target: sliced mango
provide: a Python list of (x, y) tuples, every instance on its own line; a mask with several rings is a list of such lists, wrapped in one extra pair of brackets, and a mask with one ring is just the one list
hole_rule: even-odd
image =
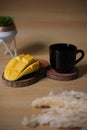
[(30, 65), (27, 67), (25, 67), (27, 68), (23, 70), (25, 71), (23, 71), (19, 74), (17, 78), (19, 78), (25, 75), (29, 74), (38, 70), (39, 66), (39, 62), (34, 62), (34, 63)]
[(18, 79), (25, 75), (29, 74), (38, 70), (39, 68), (39, 62), (37, 61), (36, 60), (34, 57), (28, 54), (27, 55), (21, 54), (23, 55), (20, 55), (10, 60), (6, 66), (4, 73), (4, 78), (10, 81), (13, 81)]

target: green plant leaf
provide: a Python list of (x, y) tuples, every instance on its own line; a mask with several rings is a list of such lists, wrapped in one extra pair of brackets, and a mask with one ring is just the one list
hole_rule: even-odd
[(3, 27), (1, 26), (5, 27), (14, 25), (14, 21), (12, 17), (10, 16), (0, 16), (0, 27)]

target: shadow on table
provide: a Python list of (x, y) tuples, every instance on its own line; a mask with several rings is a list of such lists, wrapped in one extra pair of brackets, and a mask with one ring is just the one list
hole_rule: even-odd
[(24, 47), (18, 50), (18, 53), (23, 53), (36, 54), (38, 53), (39, 54), (47, 50), (46, 43), (42, 42), (30, 42), (32, 43), (27, 43)]
[(83, 64), (83, 65), (78, 66), (79, 72), (79, 76), (82, 77), (83, 75), (87, 75), (87, 64)]

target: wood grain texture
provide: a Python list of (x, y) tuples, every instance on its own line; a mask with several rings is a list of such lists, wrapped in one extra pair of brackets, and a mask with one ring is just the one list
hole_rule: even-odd
[(53, 69), (52, 68), (48, 70), (46, 74), (47, 74), (47, 77), (55, 80), (65, 81), (74, 80), (79, 77), (79, 72), (78, 68), (75, 67), (72, 71), (73, 72), (67, 73), (59, 73), (57, 72)]
[[(16, 38), (18, 54), (24, 53), (28, 53), (34, 55), (35, 57), (43, 59), (48, 61), (49, 63), (49, 45), (56, 42), (66, 42), (74, 44), (80, 49), (83, 49), (85, 52), (85, 56), (83, 60), (79, 63), (78, 62), (77, 66), (79, 70), (79, 76), (76, 80), (66, 81), (53, 80), (48, 78), (45, 78), (34, 84), (30, 86), (19, 88), (6, 87), (2, 82), (2, 74), (6, 65), (11, 58), (8, 54), (4, 56), (0, 50), (0, 130), (33, 130), (32, 128), (24, 127), (21, 122), (24, 116), (26, 116), (30, 117), (31, 115), (39, 112), (40, 111), (36, 109), (32, 109), (31, 104), (32, 100), (38, 97), (47, 95), (51, 90), (58, 91), (58, 93), (65, 90), (72, 90), (81, 91), (87, 93), (87, 1), (85, 0), (13, 0), (2, 0), (0, 6), (0, 15), (10, 15), (14, 17), (15, 22), (18, 32)], [(53, 128), (48, 127), (50, 126), (41, 126), (34, 129), (37, 130), (56, 130)], [(81, 130), (76, 128), (75, 130)], [(66, 129), (68, 130), (72, 130), (73, 129)]]

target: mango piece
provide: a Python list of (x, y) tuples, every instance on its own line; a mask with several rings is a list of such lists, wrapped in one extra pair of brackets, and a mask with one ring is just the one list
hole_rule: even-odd
[(14, 58), (12, 59), (17, 59), (19, 61), (23, 60), (22, 59), (25, 55), (26, 54), (22, 54), (18, 56), (17, 56)]
[(27, 74), (29, 74), (33, 72), (38, 70), (39, 68), (39, 62), (34, 59), (34, 57), (28, 54), (27, 55), (21, 54), (23, 55), (20, 55), (10, 60), (7, 65), (5, 69), (4, 74), (5, 79), (10, 80), (8, 81), (13, 81), (18, 79), (23, 76)]
[(16, 66), (16, 65), (21, 59), (22, 57), (23, 59), (24, 55), (23, 53), (22, 55), (20, 55), (14, 58), (12, 58), (6, 66), (5, 71), (6, 71), (10, 68), (12, 68)]
[(8, 69), (4, 75), (5, 79), (6, 79), (10, 81), (16, 80), (17, 75), (18, 77), (18, 72), (14, 71), (12, 70), (14, 69), (10, 69), (9, 71)]
[(22, 58), (22, 60), (23, 62), (29, 65), (30, 64), (31, 64), (36, 61), (33, 56), (32, 56), (28, 54), (26, 55)]
[(24, 71), (21, 72), (17, 78), (19, 78), (25, 75), (29, 74), (38, 70), (39, 66), (39, 62), (35, 62), (33, 63), (27, 67), (26, 67)]

